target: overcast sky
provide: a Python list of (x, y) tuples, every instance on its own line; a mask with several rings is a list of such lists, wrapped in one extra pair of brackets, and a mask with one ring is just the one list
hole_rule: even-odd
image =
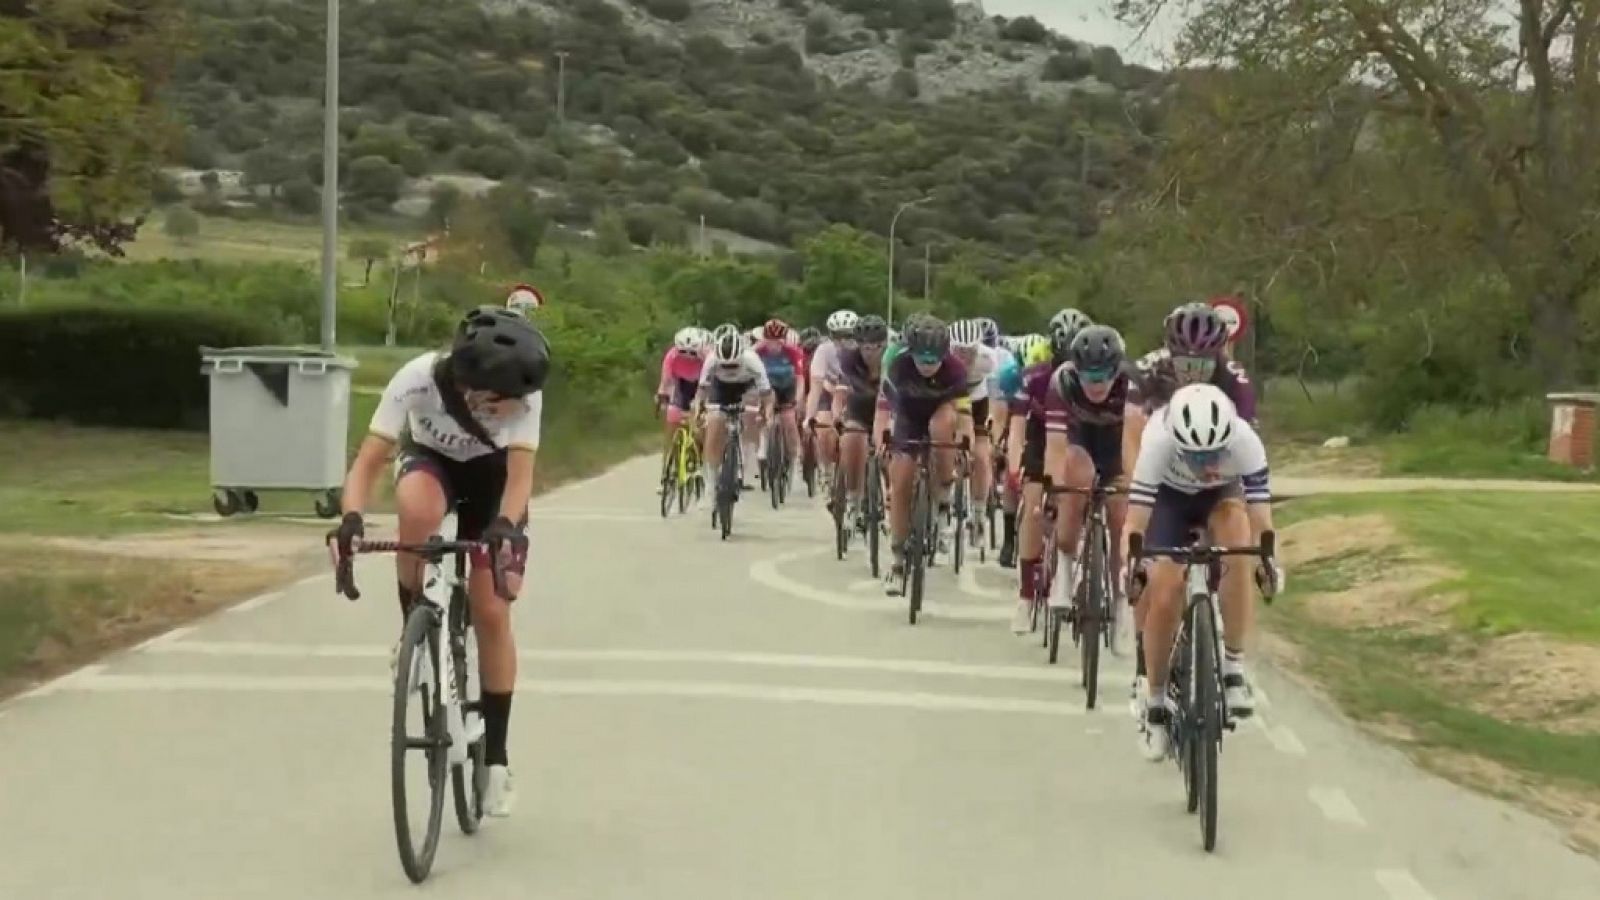
[(1134, 34), (1120, 25), (1106, 12), (1110, 0), (982, 0), (984, 10), (990, 14), (1010, 17), (1031, 16), (1058, 32), (1075, 39), (1116, 47), (1125, 58), (1148, 63), (1154, 56), (1153, 47), (1147, 45), (1129, 46)]

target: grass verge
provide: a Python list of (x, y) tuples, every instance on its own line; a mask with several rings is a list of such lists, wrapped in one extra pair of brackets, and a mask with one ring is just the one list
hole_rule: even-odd
[(1600, 573), (1600, 562), (1588, 551), (1600, 537), (1600, 498), (1584, 495), (1416, 493), (1309, 498), (1288, 503), (1279, 517), (1291, 561), (1291, 591), (1267, 613), (1266, 624), (1297, 647), (1301, 668), (1353, 717), (1401, 744), (1421, 763), (1490, 792), (1530, 805), (1567, 823), (1577, 845), (1600, 853), (1600, 686), (1600, 613), (1587, 588)]

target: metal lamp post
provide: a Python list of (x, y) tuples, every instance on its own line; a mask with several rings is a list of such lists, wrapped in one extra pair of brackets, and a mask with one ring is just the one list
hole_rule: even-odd
[(338, 267), (338, 215), (339, 193), (338, 183), (339, 113), (339, 0), (327, 0), (326, 71), (324, 124), (322, 217), (323, 237), (321, 266), (322, 272), (321, 349), (331, 353), (335, 347)]
[(933, 199), (930, 195), (918, 199), (902, 203), (897, 209), (891, 220), (888, 238), (888, 266), (887, 303), (886, 322), (892, 327), (895, 287), (895, 233), (898, 220), (903, 213), (909, 208), (929, 202)]

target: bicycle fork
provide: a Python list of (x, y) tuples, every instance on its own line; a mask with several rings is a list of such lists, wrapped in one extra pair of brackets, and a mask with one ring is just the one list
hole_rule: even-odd
[(457, 636), (453, 628), (448, 627), (448, 618), (444, 611), (430, 595), (442, 589), (447, 593), (465, 589), (455, 577), (440, 571), (425, 587), (424, 595), (435, 619), (435, 626), (445, 633), (439, 663), (446, 731), (449, 741), (447, 751), (449, 764), (459, 766), (467, 762), (470, 745), (483, 738), (484, 729), (481, 716), (478, 712), (467, 713), (464, 708), (464, 699), (459, 695), (455, 667), (455, 657), (458, 647), (465, 656), (465, 634)]

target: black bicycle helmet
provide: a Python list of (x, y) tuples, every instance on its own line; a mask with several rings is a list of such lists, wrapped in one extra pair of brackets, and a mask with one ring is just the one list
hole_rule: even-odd
[(460, 322), (449, 357), (451, 375), (455, 384), (462, 389), (489, 391), (504, 397), (519, 397), (541, 390), (549, 374), (550, 354), (548, 342), (539, 330), (519, 313), (502, 307), (482, 306), (467, 314)]
[(1125, 358), (1125, 347), (1122, 337), (1115, 329), (1104, 325), (1094, 325), (1080, 331), (1073, 340), (1070, 349), (1070, 359), (1077, 370), (1105, 371), (1120, 367)]
[(1227, 342), (1228, 332), (1226, 324), (1214, 309), (1205, 303), (1193, 302), (1178, 306), (1165, 320), (1165, 346), (1171, 354), (1179, 356), (1210, 356), (1220, 353)]
[(889, 337), (889, 330), (887, 324), (883, 318), (875, 315), (868, 315), (859, 318), (855, 327), (854, 336), (858, 343), (880, 345), (886, 343)]
[(942, 321), (930, 315), (920, 314), (907, 318), (902, 339), (908, 352), (914, 355), (929, 356), (937, 355), (942, 356), (949, 351), (950, 343), (949, 329)]

